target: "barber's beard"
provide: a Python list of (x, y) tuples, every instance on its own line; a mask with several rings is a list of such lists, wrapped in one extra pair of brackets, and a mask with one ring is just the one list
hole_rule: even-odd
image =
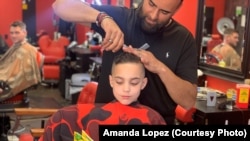
[(146, 16), (142, 15), (141, 10), (139, 16), (140, 24), (141, 28), (143, 31), (144, 32), (148, 34), (153, 34), (159, 32), (161, 32), (165, 25), (166, 25), (170, 22), (167, 21), (167, 22), (161, 24), (157, 23), (153, 25), (149, 24), (146, 20)]
[(157, 24), (153, 25), (148, 24), (145, 20), (145, 18), (143, 18), (142, 20), (141, 18), (140, 25), (141, 23), (141, 28), (145, 33), (152, 34), (157, 32), (160, 31), (161, 27)]

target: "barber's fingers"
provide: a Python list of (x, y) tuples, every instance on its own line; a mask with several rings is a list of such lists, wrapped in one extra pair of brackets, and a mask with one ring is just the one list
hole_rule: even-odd
[(143, 51), (141, 49), (137, 49), (136, 52), (137, 52), (137, 56), (140, 58), (144, 57), (143, 56)]
[(122, 38), (124, 38), (123, 34), (118, 34), (120, 35), (115, 35), (114, 38), (110, 38), (107, 42), (103, 42), (102, 46), (104, 50), (108, 51), (112, 51), (115, 52), (122, 48), (122, 47), (124, 43), (124, 39)]
[(110, 45), (113, 43), (113, 38), (111, 37), (112, 31), (108, 31), (107, 30), (106, 35), (102, 42), (102, 47), (105, 49)]
[(113, 37), (115, 37), (112, 44), (105, 49), (107, 50), (112, 50), (110, 51), (115, 52), (119, 50), (123, 47), (124, 41), (124, 36), (122, 32), (121, 33), (115, 34), (115, 36)]
[(131, 53), (139, 57), (141, 56), (141, 54), (142, 50), (135, 48), (133, 48), (130, 44), (129, 46), (125, 46), (123, 47), (123, 51), (126, 52)]
[(102, 45), (104, 47), (108, 46), (113, 43), (114, 37), (113, 39), (112, 34), (114, 34), (114, 31), (109, 27), (108, 26), (105, 30), (105, 36), (103, 40)]
[(123, 33), (117, 24), (111, 19), (108, 19), (103, 21), (102, 28), (104, 29), (105, 33), (105, 37), (102, 43), (102, 45), (103, 49), (107, 51), (111, 51), (115, 52), (117, 51), (123, 46), (124, 42), (124, 35)]
[(124, 43), (124, 40), (119, 40), (117, 46), (116, 44), (112, 50), (112, 52), (116, 52), (122, 48)]
[(139, 57), (143, 63), (144, 65), (151, 62), (156, 59), (153, 54), (149, 51), (143, 49), (135, 48), (133, 48), (130, 44), (129, 46), (125, 46), (123, 47), (123, 51), (126, 52), (131, 53)]

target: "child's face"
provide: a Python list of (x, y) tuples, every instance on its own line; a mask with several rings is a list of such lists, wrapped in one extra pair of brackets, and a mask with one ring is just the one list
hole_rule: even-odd
[(140, 94), (140, 91), (145, 87), (147, 82), (147, 78), (144, 77), (143, 68), (144, 67), (140, 64), (136, 63), (123, 63), (115, 66), (115, 68), (113, 68), (113, 72), (112, 75), (109, 76), (110, 84), (113, 89), (113, 93), (116, 99), (121, 103), (125, 105), (128, 105), (135, 101), (136, 101)]

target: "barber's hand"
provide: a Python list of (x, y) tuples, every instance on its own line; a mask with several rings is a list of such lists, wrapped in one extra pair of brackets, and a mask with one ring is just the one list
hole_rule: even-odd
[(139, 57), (140, 57), (143, 64), (144, 64), (145, 68), (151, 72), (156, 73), (160, 72), (160, 69), (165, 66), (163, 63), (156, 58), (155, 57), (151, 52), (141, 49), (134, 48), (131, 46), (127, 46), (129, 47), (123, 47), (123, 51), (126, 52), (128, 52), (134, 54)]
[(105, 38), (103, 40), (102, 45), (103, 49), (107, 51), (111, 51), (115, 52), (122, 48), (124, 43), (124, 35), (120, 28), (119, 27), (115, 22), (114, 20), (109, 18), (106, 18), (102, 20), (101, 26), (105, 32)]

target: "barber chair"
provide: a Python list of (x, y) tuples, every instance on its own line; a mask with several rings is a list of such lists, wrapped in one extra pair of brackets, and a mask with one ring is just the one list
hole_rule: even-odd
[(3, 55), (9, 48), (9, 47), (1, 35), (0, 36), (0, 58), (2, 54)]
[(2, 141), (8, 141), (7, 136), (8, 133), (11, 128), (10, 121), (10, 117), (6, 114), (14, 112), (15, 107), (16, 108), (25, 108), (29, 107), (29, 98), (27, 96), (27, 91), (23, 91), (13, 97), (10, 98), (0, 102), (0, 110), (1, 114), (0, 119), (1, 119), (0, 124), (0, 134), (1, 132), (0, 139)]
[(40, 48), (41, 53), (45, 56), (43, 68), (43, 73), (44, 81), (50, 83), (58, 83), (60, 75), (60, 61), (64, 59), (66, 56), (66, 48), (69, 44), (70, 42), (68, 38), (63, 36), (62, 36), (56, 40), (52, 40), (48, 35), (42, 35), (38, 40), (38, 44)]
[[(40, 70), (38, 73), (38, 69), (37, 66), (41, 67), (43, 62), (43, 56), (38, 52), (32, 52), (32, 53), (36, 53), (36, 56), (33, 54), (34, 55), (32, 59), (36, 59), (36, 63), (38, 64), (34, 64), (30, 62), (26, 67), (29, 67), (30, 71), (33, 72), (32, 75), (37, 77), (34, 77), (34, 81), (27, 81), (24, 79), (25, 81), (20, 81), (18, 80), (25, 78), (23, 77), (16, 77), (16, 79), (10, 79), (3, 81), (5, 80), (0, 80), (0, 88), (3, 90), (0, 95), (0, 107), (1, 119), (2, 119), (0, 124), (1, 132), (0, 140), (3, 141), (7, 140), (7, 132), (9, 131), (10, 127), (10, 121), (9, 116), (6, 114), (14, 112), (14, 108), (27, 107), (29, 106), (29, 100), (27, 96), (27, 90), (31, 87), (35, 86), (41, 80), (39, 76), (37, 75), (40, 75)], [(22, 75), (27, 76), (27, 74), (21, 74), (20, 72), (20, 76)], [(19, 66), (23, 66), (21, 61)], [(8, 70), (8, 72), (12, 72), (12, 70)], [(36, 66), (30, 66), (32, 65), (38, 65)], [(8, 58), (6, 57), (6, 59), (10, 59)], [(14, 83), (14, 82), (18, 82), (18, 83)], [(18, 51), (20, 50), (15, 50)], [(3, 61), (5, 60), (0, 60)], [(32, 69), (35, 68), (37, 69)]]
[(98, 82), (92, 81), (90, 82), (88, 82), (83, 88), (80, 94), (77, 99), (77, 104), (83, 104), (90, 103), (94, 103), (96, 95), (97, 88), (98, 84)]
[(207, 64), (215, 64), (215, 65), (219, 63), (222, 58), (222, 56), (216, 53), (212, 52), (212, 49), (216, 46), (222, 43), (223, 42), (220, 36), (221, 35), (216, 34), (212, 34), (211, 38), (207, 43), (207, 50), (205, 54), (205, 56), (206, 60), (205, 60)]
[(196, 107), (195, 109), (194, 107), (188, 110), (185, 109), (179, 105), (178, 104), (175, 110), (176, 116), (176, 120), (177, 124), (185, 124), (192, 123), (194, 121), (193, 116), (196, 111)]
[(206, 55), (206, 63), (209, 64), (216, 64), (214, 65), (220, 64), (218, 63), (222, 60), (222, 56), (219, 54), (212, 52), (214, 53), (208, 53), (204, 54)]
[[(76, 104), (83, 104), (90, 103), (94, 103), (96, 95), (97, 88), (98, 86), (98, 82), (92, 81), (91, 81), (87, 83), (86, 84), (81, 91), (80, 95), (76, 97), (77, 101)], [(184, 108), (179, 105), (178, 104), (175, 110), (177, 123), (180, 124), (185, 124), (192, 123), (194, 121), (193, 116), (196, 111), (196, 108), (194, 107), (189, 110), (184, 109)]]
[(65, 46), (66, 48), (69, 44), (69, 39), (66, 37), (62, 36), (56, 40), (52, 40), (48, 35), (44, 35), (39, 38), (38, 43), (41, 53), (43, 53), (44, 56), (45, 54), (45, 58), (44, 63), (46, 64), (50, 64), (48, 63), (54, 64), (58, 63), (58, 61), (64, 58), (66, 54), (65, 51)]
[(66, 89), (65, 99), (71, 100), (72, 102), (72, 104), (76, 104), (76, 100), (79, 94), (85, 86), (85, 85), (91, 81), (91, 78), (89, 73), (76, 73), (72, 75), (70, 80), (65, 80), (67, 81), (66, 83), (66, 87), (67, 91)]
[(207, 43), (207, 52), (211, 52), (213, 48), (217, 45), (221, 44), (222, 43), (222, 39), (221, 39), (220, 35), (216, 34), (212, 34), (211, 38)]

